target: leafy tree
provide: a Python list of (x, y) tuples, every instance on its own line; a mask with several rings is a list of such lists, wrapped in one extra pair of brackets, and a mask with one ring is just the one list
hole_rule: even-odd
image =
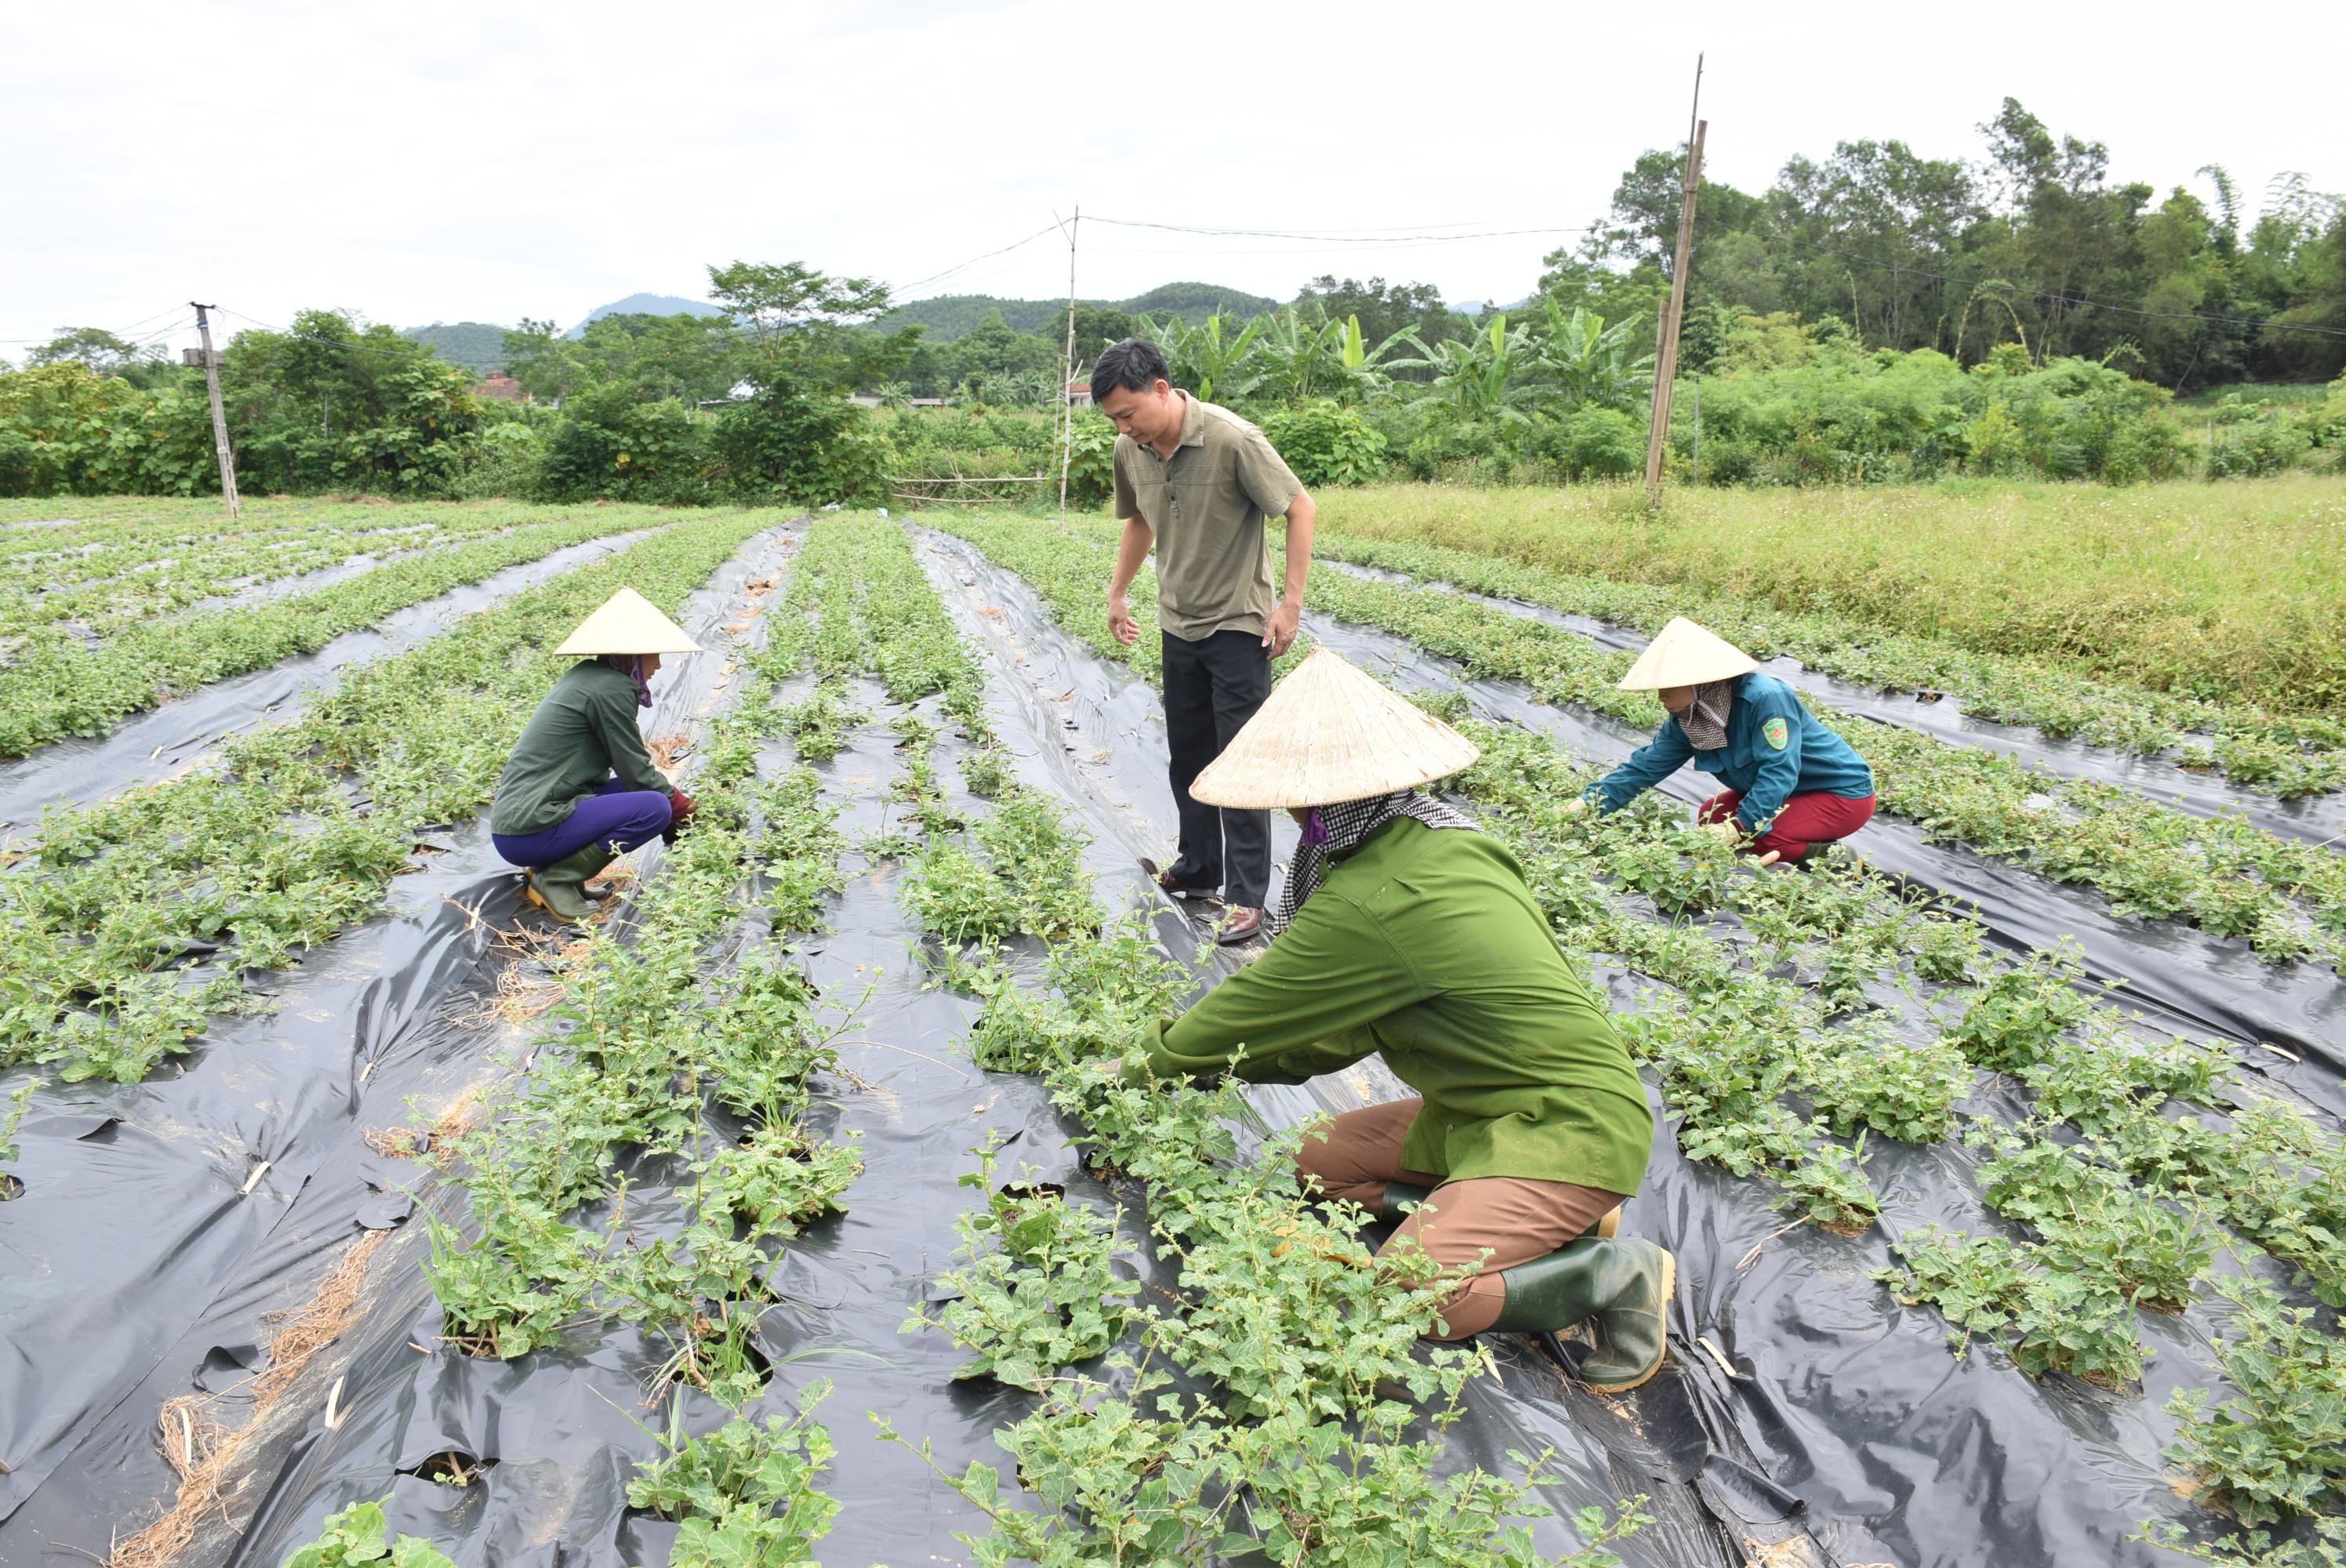
[[(1075, 351), (1076, 374), (1083, 375), (1103, 348), (1140, 332), (1141, 323), (1134, 315), (1118, 307), (1079, 301), (1075, 308)], [(1064, 351), (1068, 311), (1063, 304), (1035, 334)]]
[(588, 380), (588, 366), (578, 346), (558, 333), (553, 321), (524, 318), (518, 328), (506, 331), (504, 341), (507, 372), (536, 402), (559, 405), (567, 395)]
[(998, 310), (953, 344), (950, 359), (955, 384), (988, 402), (1021, 402), (1029, 400), (1007, 386), (1014, 379), (1040, 373), (1048, 379), (1045, 400), (1058, 380), (1065, 347), (1037, 335), (1015, 331), (1006, 324)]
[(1429, 283), (1389, 284), (1381, 275), (1363, 281), (1322, 274), (1313, 279), (1299, 295), (1297, 305), (1316, 305), (1330, 321), (1358, 318), (1364, 340), (1377, 343), (1410, 332), (1424, 342), (1464, 339), (1474, 327), (1462, 313), (1447, 309), (1436, 286)]
[(345, 311), (305, 311), (296, 314), (290, 331), (250, 331), (238, 334), (224, 352), (220, 377), (240, 484), (261, 491), (352, 488), (435, 494), (462, 464), (464, 444), (481, 424), (480, 404), (467, 391), (470, 376), (384, 325), (364, 325)]
[(710, 297), (727, 307), (746, 337), (743, 374), (760, 389), (787, 383), (798, 389), (840, 393), (888, 378), (901, 369), (922, 331), (916, 324), (884, 333), (858, 330), (887, 311), (889, 296), (886, 285), (868, 279), (834, 279), (798, 262), (764, 264), (738, 261), (724, 267), (709, 266)]
[(93, 374), (118, 377), (141, 389), (157, 385), (170, 373), (164, 351), (158, 346), (138, 347), (103, 329), (86, 327), (60, 330), (57, 335), (27, 354), (27, 369), (72, 361), (85, 365)]
[(593, 380), (626, 385), (645, 402), (671, 398), (692, 402), (725, 397), (740, 378), (741, 346), (734, 325), (723, 316), (614, 313), (586, 324), (575, 353)]

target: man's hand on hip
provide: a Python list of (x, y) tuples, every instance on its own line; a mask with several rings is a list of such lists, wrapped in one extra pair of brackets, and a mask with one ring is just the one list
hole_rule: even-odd
[(1290, 600), (1283, 600), (1271, 612), (1262, 639), (1262, 646), (1267, 651), (1267, 657), (1275, 659), (1284, 655), (1296, 638), (1300, 618), (1300, 605)]
[(1118, 643), (1128, 645), (1136, 641), (1139, 634), (1139, 629), (1130, 615), (1127, 596), (1122, 594), (1110, 594), (1107, 607), (1107, 623), (1112, 635)]

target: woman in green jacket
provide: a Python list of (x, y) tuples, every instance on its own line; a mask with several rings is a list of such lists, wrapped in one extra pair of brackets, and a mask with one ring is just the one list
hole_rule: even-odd
[[(1321, 647), (1288, 678), (1191, 788), (1198, 799), (1237, 809), (1289, 808), (1305, 829), (1267, 951), (1176, 1020), (1154, 1024), (1145, 1048), (1157, 1074), (1232, 1073), (1249, 1082), (1300, 1084), (1375, 1054), (1419, 1096), (1344, 1114), (1298, 1156), (1306, 1186), (1400, 1222), (1384, 1249), (1411, 1239), (1443, 1266), (1481, 1265), (1444, 1307), (1439, 1337), (1454, 1340), (1485, 1329), (1534, 1332), (1587, 1386), (1610, 1392), (1640, 1385), (1662, 1364), (1675, 1260), (1651, 1241), (1612, 1237), (1613, 1212), (1638, 1188), (1650, 1152), (1653, 1125), (1644, 1087), (1600, 1003), (1565, 959), (1513, 856), (1465, 818), (1414, 788), (1472, 764), (1471, 743)], [(1555, 1331), (1594, 1319), (1596, 1346), (1575, 1356), (1554, 1338)]]
[(651, 705), (648, 685), (665, 654), (700, 651), (688, 635), (632, 589), (621, 587), (556, 650), (581, 660), (559, 678), (525, 728), (496, 786), (491, 814), (493, 842), (504, 860), (526, 869), (525, 896), (565, 922), (583, 921), (598, 911), (585, 885), (616, 858), (658, 835), (670, 840), (693, 809), (692, 802), (654, 766), (638, 724), (638, 711)]

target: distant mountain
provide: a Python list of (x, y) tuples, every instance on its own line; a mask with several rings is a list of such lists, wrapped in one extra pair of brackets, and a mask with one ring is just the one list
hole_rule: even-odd
[(400, 334), (409, 340), (430, 347), (444, 361), (484, 376), (503, 369), (506, 361), (504, 341), (506, 328), (495, 324), (465, 321), (454, 323), (435, 322), (428, 326), (408, 329)]
[(1528, 296), (1511, 304), (1484, 300), (1466, 300), (1451, 304), (1448, 308), (1459, 314), (1473, 318), (1493, 311), (1513, 312), (1526, 308), (1534, 297)]
[(1198, 282), (1176, 282), (1165, 284), (1120, 303), (1120, 308), (1133, 313), (1161, 314), (1171, 313), (1191, 321), (1202, 321), (1219, 311), (1245, 319), (1278, 309), (1282, 301), (1221, 286)]
[(726, 313), (722, 308), (704, 300), (697, 300), (670, 296), (639, 292), (595, 309), (564, 335), (571, 339), (580, 339), (587, 323), (609, 315), (623, 314), (720, 316)]
[[(1064, 300), (1011, 299), (978, 294), (940, 296), (907, 302), (881, 318), (877, 325), (884, 330), (917, 323), (926, 327), (926, 342), (952, 342), (982, 323), (992, 311), (1000, 310), (1005, 324), (1015, 331), (1031, 332), (1045, 330), (1064, 309)], [(1173, 282), (1124, 300), (1086, 300), (1085, 304), (1153, 315), (1174, 314), (1191, 321), (1202, 321), (1219, 309), (1246, 319), (1277, 308), (1280, 301), (1219, 286), (1195, 282)]]

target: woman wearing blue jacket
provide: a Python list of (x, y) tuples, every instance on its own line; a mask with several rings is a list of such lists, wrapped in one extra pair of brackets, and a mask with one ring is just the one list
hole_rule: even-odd
[(1619, 683), (1621, 690), (1654, 690), (1669, 714), (1651, 741), (1589, 789), (1586, 799), (1609, 814), (1691, 760), (1698, 770), (1714, 775), (1723, 787), (1701, 805), (1696, 820), (1764, 863), (1799, 861), (1818, 847), (1846, 838), (1871, 820), (1877, 801), (1869, 766), (1846, 742), (1818, 721), (1783, 682), (1760, 673), (1752, 657), (1686, 617), (1672, 618)]

